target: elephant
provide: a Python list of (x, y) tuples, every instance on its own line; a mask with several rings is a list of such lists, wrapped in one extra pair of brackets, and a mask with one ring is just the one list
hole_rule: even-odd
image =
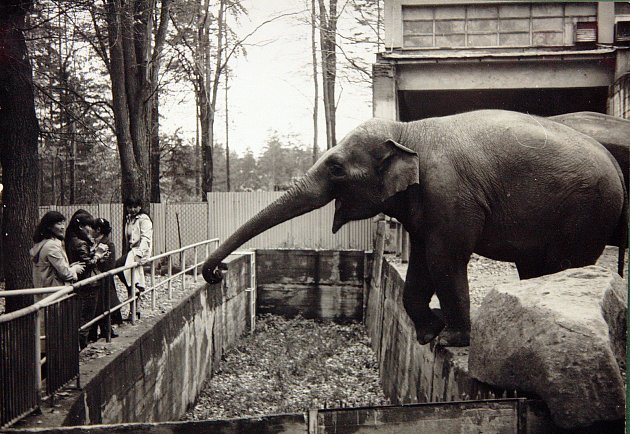
[[(334, 199), (335, 207), (332, 231), (336, 232), (348, 221), (370, 218), (382, 212), (400, 221), (410, 236), (410, 256), (403, 292), (403, 305), (415, 327), (417, 341), (424, 344), (434, 341), (441, 346), (467, 346), (470, 334), (470, 300), (466, 267), (473, 252), (495, 260), (515, 262), (521, 279), (537, 277), (566, 269), (594, 264), (607, 243), (625, 244), (627, 201), (622, 174), (617, 163), (607, 150), (595, 140), (566, 126), (541, 117), (501, 110), (480, 110), (450, 116), (431, 118), (406, 123), (373, 118), (357, 126), (337, 146), (327, 150), (290, 190), (247, 221), (211, 253), (202, 266), (203, 277), (209, 282), (220, 281), (222, 260), (247, 240), (280, 223), (323, 206)], [(434, 293), (439, 299), (443, 320), (430, 309), (429, 303)]]
[(625, 183), (626, 191), (630, 191), (630, 120), (625, 119), (596, 112), (590, 112), (586, 111), (569, 113), (548, 117), (550, 119), (568, 126), (576, 130), (593, 138), (602, 144), (613, 156), (617, 161), (623, 173)]

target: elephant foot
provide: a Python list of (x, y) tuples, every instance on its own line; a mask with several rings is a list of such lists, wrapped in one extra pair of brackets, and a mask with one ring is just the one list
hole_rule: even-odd
[(422, 345), (426, 344), (433, 340), (440, 332), (444, 327), (445, 323), (440, 318), (435, 315), (431, 313), (429, 318), (420, 324), (416, 324), (416, 333), (418, 342)]
[(453, 329), (447, 327), (438, 335), (436, 342), (437, 345), (444, 346), (459, 347), (468, 346), (470, 342), (470, 331), (465, 331)]

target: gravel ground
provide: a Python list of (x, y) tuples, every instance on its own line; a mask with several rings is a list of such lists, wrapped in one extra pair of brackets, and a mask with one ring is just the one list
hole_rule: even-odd
[(379, 381), (378, 364), (363, 326), (359, 324), (337, 324), (330, 321), (307, 320), (299, 317), (290, 320), (271, 315), (265, 315), (258, 318), (256, 332), (242, 339), (238, 347), (225, 356), (220, 371), (210, 380), (205, 383), (195, 406), (183, 416), (182, 420), (192, 420), (259, 416), (272, 414), (305, 412), (312, 408), (387, 404)]

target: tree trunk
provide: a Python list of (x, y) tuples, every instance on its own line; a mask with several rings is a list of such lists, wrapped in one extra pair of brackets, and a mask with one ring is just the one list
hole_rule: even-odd
[[(132, 111), (127, 100), (127, 81), (133, 81), (133, 73), (126, 75), (126, 60), (123, 51), (123, 44), (129, 45), (129, 35), (123, 35), (125, 24), (124, 15), (129, 13), (119, 0), (108, 0), (108, 30), (110, 57), (110, 71), (112, 86), (112, 96), (115, 128), (121, 167), (121, 193), (124, 199), (132, 194), (147, 197), (145, 186), (142, 182), (141, 168), (136, 160), (135, 149), (141, 150), (141, 144), (134, 144), (131, 129), (131, 119)], [(129, 46), (125, 49), (129, 52)]]
[(228, 81), (228, 71), (226, 68), (225, 81), (225, 140), (226, 172), (226, 190), (227, 192), (231, 191), (230, 180), (230, 172), (229, 139), (229, 117), (228, 94), (228, 88), (229, 90)]
[(312, 159), (313, 165), (318, 160), (318, 120), (319, 92), (318, 77), (316, 35), (316, 0), (311, 0), (311, 43), (312, 53), (313, 75), (314, 89), (313, 112), (313, 136)]
[(327, 142), (327, 148), (330, 149), (336, 145), (336, 112), (335, 91), (336, 69), (336, 48), (337, 12), (337, 0), (329, 0), (329, 7), (327, 11), (323, 0), (319, 0), (320, 18), (320, 39), (322, 62), (322, 75), (324, 108), (326, 124)]
[[(2, 257), (7, 290), (32, 287), (31, 265), (29, 250), (32, 244), (32, 232), (38, 220), (39, 193), (37, 188), (39, 179), (38, 140), (39, 128), (35, 111), (32, 72), (23, 32), (26, 14), (32, 6), (31, 0), (0, 5), (0, 58), (0, 163), (2, 167), (3, 182)], [(11, 297), (7, 299), (6, 312), (13, 311), (32, 303), (33, 297)]]
[(150, 157), (150, 172), (151, 174), (150, 199), (152, 203), (161, 203), (160, 175), (160, 152), (159, 129), (159, 103), (158, 98), (159, 94), (156, 92), (152, 98), (151, 128)]
[(133, 1), (107, 0), (108, 9), (107, 15), (110, 57), (110, 70), (116, 134), (121, 164), (121, 191), (123, 200), (132, 195), (139, 197), (146, 208), (150, 198), (151, 172), (150, 155), (153, 130), (152, 120), (154, 96), (157, 91), (157, 76), (159, 68), (159, 60), (165, 37), (170, 0), (161, 0), (160, 21), (155, 38), (155, 45), (152, 50), (153, 35), (153, 14), (156, 7), (156, 0), (137, 0)]

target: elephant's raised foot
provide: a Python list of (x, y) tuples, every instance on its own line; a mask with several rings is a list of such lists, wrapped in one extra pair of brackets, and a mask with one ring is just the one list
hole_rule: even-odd
[(447, 327), (439, 334), (436, 341), (436, 345), (445, 346), (459, 347), (468, 346), (470, 342), (470, 331), (455, 330)]
[(416, 324), (416, 333), (418, 342), (422, 345), (426, 344), (433, 340), (442, 330), (445, 325), (441, 318), (432, 313), (431, 313), (429, 318), (420, 324)]

